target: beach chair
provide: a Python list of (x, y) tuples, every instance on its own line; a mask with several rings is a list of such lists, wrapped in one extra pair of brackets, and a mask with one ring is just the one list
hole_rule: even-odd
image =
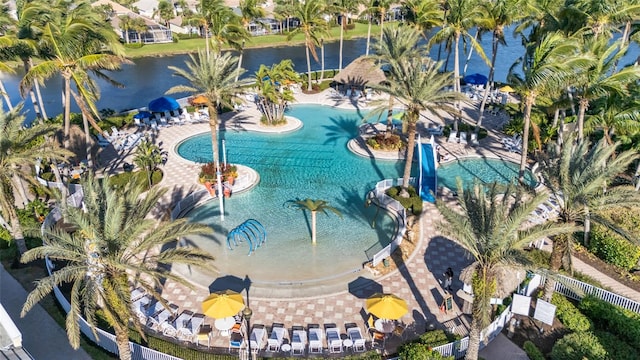
[(177, 337), (179, 332), (188, 325), (189, 321), (193, 315), (193, 313), (189, 311), (183, 311), (179, 316), (172, 321), (168, 321), (164, 322), (159, 325), (161, 331), (163, 335), (170, 337)]
[(249, 339), (252, 352), (257, 353), (262, 349), (264, 342), (265, 337), (266, 339), (266, 330), (262, 327), (254, 327), (250, 335)]
[(477, 134), (475, 132), (471, 132), (470, 135), (470, 141), (472, 145), (478, 145), (478, 141)]
[(271, 352), (275, 352), (279, 351), (284, 339), (284, 335), (286, 331), (282, 324), (274, 324), (272, 328), (271, 334), (267, 342), (267, 351)]
[(141, 324), (146, 324), (147, 320), (147, 308), (151, 300), (151, 297), (147, 295), (140, 298), (136, 300), (132, 303), (132, 308), (134, 313), (139, 320)]
[(241, 350), (244, 345), (244, 338), (242, 334), (240, 333), (231, 333), (229, 339), (229, 343), (228, 350), (230, 354), (234, 348), (239, 351)]
[(439, 125), (435, 127), (428, 127), (426, 131), (427, 131), (427, 134), (435, 136), (439, 136), (443, 135), (443, 131), (444, 129), (443, 125)]
[(158, 307), (162, 310), (148, 317), (147, 326), (153, 330), (160, 332), (164, 332), (162, 326), (170, 320), (178, 309), (178, 305), (170, 304), (167, 310), (160, 302), (156, 302), (154, 308), (148, 313), (155, 312)]
[(327, 341), (327, 345), (330, 353), (341, 353), (343, 350), (342, 346), (342, 342), (339, 329), (336, 327), (326, 327), (325, 332)]
[(452, 130), (448, 138), (447, 142), (451, 142), (454, 143), (458, 142), (458, 134), (457, 132)]
[(309, 354), (322, 354), (324, 346), (323, 345), (323, 334), (321, 329), (316, 327), (311, 327), (308, 329), (309, 341)]
[(203, 314), (197, 314), (197, 313), (192, 316), (188, 322), (187, 326), (183, 327), (177, 331), (177, 337), (179, 340), (190, 341), (197, 341), (197, 336), (203, 323), (204, 323), (205, 317)]
[(366, 342), (364, 337), (363, 337), (361, 329), (357, 326), (347, 327), (347, 334), (349, 338), (352, 342), (353, 350), (355, 352), (364, 352), (366, 349)]
[(131, 300), (134, 302), (142, 298), (146, 293), (146, 292), (143, 288), (139, 287), (131, 291)]
[(106, 147), (110, 145), (112, 143), (101, 134), (99, 132), (96, 136), (98, 140), (98, 145), (101, 147)]
[(300, 326), (292, 326), (291, 345), (291, 352), (293, 356), (298, 355), (305, 356), (305, 350), (307, 342), (307, 334), (305, 330)]
[(463, 144), (467, 144), (467, 132), (461, 132), (460, 134), (459, 143)]

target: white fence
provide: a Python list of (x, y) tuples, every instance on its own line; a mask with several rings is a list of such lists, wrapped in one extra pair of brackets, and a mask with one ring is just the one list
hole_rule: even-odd
[(609, 303), (640, 314), (640, 303), (622, 296), (594, 286), (562, 275), (560, 280), (556, 282), (555, 291), (565, 296), (579, 301), (584, 296), (590, 295)]
[[(390, 215), (394, 216), (397, 223), (397, 231), (393, 240), (385, 247), (372, 256), (372, 265), (375, 267), (386, 258), (390, 256), (397, 248), (402, 243), (404, 235), (406, 231), (406, 209), (396, 200), (392, 198), (385, 193), (388, 188), (394, 186), (394, 182), (398, 185), (402, 185), (404, 179), (400, 178), (395, 180), (391, 179), (386, 179), (377, 183), (375, 188), (371, 193), (376, 199), (376, 205), (389, 211)], [(414, 179), (412, 178), (410, 182)]]

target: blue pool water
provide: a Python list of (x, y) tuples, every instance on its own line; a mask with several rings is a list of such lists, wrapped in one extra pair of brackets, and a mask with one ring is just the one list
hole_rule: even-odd
[[(496, 159), (476, 158), (470, 158), (451, 162), (439, 166), (437, 170), (438, 186), (443, 186), (454, 190), (457, 188), (456, 181), (457, 176), (461, 178), (465, 187), (471, 185), (475, 181), (479, 181), (483, 183), (489, 183), (493, 182), (508, 183), (518, 178), (519, 165), (513, 162)], [(525, 182), (534, 187), (537, 183), (535, 178), (530, 171), (525, 171)]]
[[(188, 213), (190, 220), (206, 223), (212, 226), (217, 234), (212, 236), (191, 238), (198, 246), (208, 250), (216, 256), (216, 265), (220, 273), (243, 277), (247, 274), (254, 283), (279, 281), (286, 282), (301, 282), (333, 277), (358, 270), (367, 259), (365, 252), (370, 246), (379, 249), (388, 244), (394, 232), (394, 222), (382, 212), (377, 216), (375, 229), (371, 228), (371, 221), (376, 215), (375, 207), (364, 207), (364, 196), (382, 179), (400, 177), (404, 162), (369, 159), (352, 154), (347, 148), (347, 142), (357, 135), (363, 114), (352, 111), (314, 105), (294, 105), (287, 114), (301, 120), (304, 126), (295, 132), (284, 134), (263, 134), (229, 129), (220, 132), (220, 140), (225, 139), (228, 162), (245, 165), (256, 170), (262, 179), (256, 187), (245, 193), (235, 194), (225, 201), (225, 220), (220, 222), (218, 201), (210, 201)], [(267, 243), (248, 257), (248, 244), (243, 244), (234, 250), (226, 249), (226, 236), (234, 228), (248, 219), (256, 219), (267, 229)], [(287, 206), (288, 201), (306, 198), (325, 200), (342, 213), (342, 219), (330, 212), (317, 214), (317, 246), (311, 245), (311, 215)], [(210, 134), (206, 133), (187, 139), (175, 149), (184, 158), (194, 161), (207, 161), (212, 158)]]

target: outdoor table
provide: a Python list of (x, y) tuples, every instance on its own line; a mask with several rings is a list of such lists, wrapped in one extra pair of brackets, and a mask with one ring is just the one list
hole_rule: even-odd
[(395, 321), (386, 319), (382, 319), (380, 318), (375, 321), (374, 325), (376, 330), (382, 333), (388, 334), (391, 333), (395, 330), (396, 324), (395, 326)]
[(233, 326), (235, 323), (235, 319), (232, 315), (231, 317), (222, 318), (214, 320), (214, 324), (215, 328), (219, 330), (221, 336), (228, 336), (229, 332), (229, 331)]
[(350, 339), (346, 339), (344, 340), (343, 341), (343, 345), (345, 348), (346, 349), (352, 349), (353, 345), (353, 341)]
[(291, 345), (287, 344), (283, 344), (281, 347), (281, 351), (285, 353), (287, 353), (291, 351)]

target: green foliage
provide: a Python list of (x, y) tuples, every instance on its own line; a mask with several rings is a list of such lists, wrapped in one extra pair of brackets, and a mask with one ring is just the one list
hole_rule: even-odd
[(527, 355), (530, 360), (545, 360), (545, 358), (544, 354), (540, 351), (534, 343), (528, 340), (523, 344), (523, 348)]
[(134, 113), (130, 113), (123, 115), (118, 115), (106, 117), (96, 124), (103, 130), (111, 131), (111, 127), (115, 127), (119, 129), (126, 127), (133, 123), (133, 119)]
[(0, 227), (0, 248), (4, 248), (8, 247), (10, 242), (12, 241), (12, 237), (9, 231), (5, 228), (1, 226)]
[(600, 344), (604, 347), (608, 354), (608, 359), (623, 360), (634, 360), (640, 358), (638, 351), (625, 342), (621, 341), (617, 336), (609, 332), (605, 331), (596, 330), (595, 333), (599, 340)]
[[(210, 162), (201, 166), (201, 170), (199, 174), (199, 182), (204, 184), (206, 182), (217, 183), (217, 168), (214, 162)], [(224, 164), (222, 168), (222, 175), (221, 173), (222, 182), (229, 181), (229, 177), (238, 178), (237, 166), (228, 164)]]
[(591, 296), (586, 296), (579, 304), (579, 309), (592, 320), (597, 329), (610, 331), (620, 339), (626, 342), (638, 351), (640, 351), (640, 315), (634, 313), (603, 301)]
[(600, 225), (594, 224), (590, 234), (590, 243), (589, 250), (604, 261), (624, 269), (628, 271), (636, 266), (640, 257), (640, 246), (633, 244), (614, 232)]
[(459, 337), (455, 335), (440, 329), (436, 330), (428, 331), (421, 335), (416, 341), (431, 347), (435, 347), (447, 344), (460, 339)]
[(144, 45), (143, 43), (139, 42), (140, 43), (135, 43), (123, 44), (124, 47), (130, 49), (138, 49), (143, 47)]
[(384, 134), (377, 134), (367, 139), (367, 145), (375, 150), (379, 150), (390, 151), (403, 149), (406, 145), (402, 140), (399, 135), (393, 134), (388, 136), (388, 137)]
[(607, 352), (604, 347), (600, 344), (599, 340), (595, 334), (591, 332), (579, 332), (566, 335), (555, 344), (552, 349), (550, 358), (553, 360), (582, 360), (586, 359), (593, 360), (603, 360), (607, 359)]
[(434, 350), (430, 347), (424, 344), (412, 342), (401, 346), (398, 353), (399, 353), (400, 358), (404, 359), (421, 360), (452, 360), (455, 358), (453, 356), (449, 357), (444, 357), (438, 352)]
[(130, 339), (134, 342), (138, 343), (155, 350), (186, 360), (230, 360), (237, 359), (238, 355), (224, 354), (215, 354), (207, 353), (190, 348), (180, 344), (167, 341), (163, 339), (146, 334), (147, 342), (145, 343), (139, 334), (135, 330), (130, 330)]
[(402, 187), (397, 185), (396, 187), (392, 187), (387, 190), (386, 194), (396, 200), (400, 202), (405, 209), (410, 210), (416, 215), (420, 214), (422, 211), (422, 200), (413, 187), (409, 186), (407, 190), (409, 194), (409, 198), (401, 197), (400, 194)]
[(592, 329), (593, 325), (590, 319), (581, 313), (573, 303), (565, 297), (557, 293), (553, 293), (551, 304), (556, 305), (556, 317), (569, 329), (575, 332), (584, 332)]
[[(146, 171), (137, 171), (135, 172), (125, 172), (118, 174), (109, 177), (109, 184), (114, 187), (118, 188), (122, 188), (130, 182), (135, 181), (136, 184), (143, 187), (146, 191), (149, 187)], [(151, 180), (153, 185), (157, 184), (163, 179), (163, 174), (161, 170), (157, 170), (153, 172)]]

